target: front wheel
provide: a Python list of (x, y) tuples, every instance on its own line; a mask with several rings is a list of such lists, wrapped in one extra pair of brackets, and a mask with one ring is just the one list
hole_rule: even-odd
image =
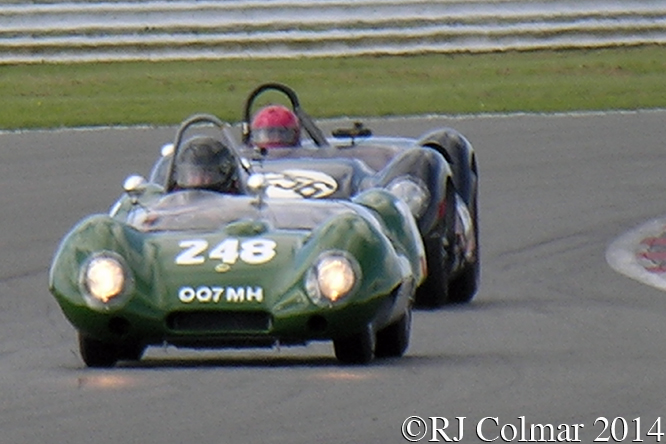
[(421, 308), (429, 308), (431, 309), (443, 307), (449, 301), (448, 290), (449, 292), (448, 280), (450, 272), (450, 261), (444, 244), (441, 238), (433, 238), (426, 240), (425, 245), (428, 268), (428, 274), (425, 281), (416, 291), (416, 305)]
[(119, 347), (119, 351), (118, 355), (120, 360), (135, 361), (140, 361), (143, 355), (146, 348), (144, 345), (138, 342), (129, 342)]
[(114, 366), (117, 362), (119, 358), (119, 350), (116, 345), (100, 341), (89, 337), (79, 332), (79, 347), (81, 356), (84, 362), (88, 367), (97, 368), (109, 368)]
[(375, 353), (375, 357), (380, 358), (399, 357), (403, 356), (408, 347), (410, 338), (412, 313), (411, 308), (408, 308), (400, 318), (378, 332), (376, 338)]
[(449, 295), (449, 279), (451, 273), (455, 240), (455, 225), (456, 211), (455, 204), (456, 200), (455, 191), (452, 184), (448, 181), (446, 192), (446, 202), (447, 206), (444, 219), (440, 221), (440, 229), (424, 240), (424, 244), (428, 269), (426, 279), (416, 292), (416, 305), (420, 308), (434, 309), (443, 307), (450, 302)]
[(456, 304), (465, 304), (471, 301), (477, 292), (479, 284), (480, 274), (480, 265), (478, 211), (478, 192), (475, 184), (472, 196), (472, 202), (471, 206), (474, 231), (474, 258), (472, 262), (466, 265), (464, 270), (455, 278), (451, 282), (448, 289), (450, 302)]
[(471, 301), (477, 291), (479, 276), (479, 270), (480, 268), (478, 258), (474, 263), (470, 265), (458, 276), (449, 284), (449, 302), (452, 304), (465, 304)]
[(338, 338), (333, 340), (334, 349), (336, 358), (341, 362), (345, 364), (368, 364), (374, 357), (375, 342), (376, 338), (374, 332), (369, 325), (360, 332), (342, 338)]

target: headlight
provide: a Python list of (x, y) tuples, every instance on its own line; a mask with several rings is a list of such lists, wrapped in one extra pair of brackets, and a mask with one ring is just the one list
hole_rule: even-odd
[(387, 187), (388, 191), (406, 203), (414, 217), (418, 217), (422, 216), (428, 206), (430, 198), (430, 194), (426, 186), (417, 177), (411, 177), (403, 176), (393, 180)]
[(342, 299), (352, 290), (358, 279), (360, 274), (359, 266), (353, 258), (346, 254), (341, 252), (330, 252), (319, 259), (308, 275), (306, 283), (307, 291), (313, 301), (318, 304), (329, 304), (334, 303)]
[(108, 254), (101, 254), (90, 259), (84, 268), (82, 278), (82, 283), (90, 302), (96, 305), (100, 302), (103, 304), (107, 304), (113, 299), (122, 294), (125, 289), (126, 281), (126, 273), (120, 259)]

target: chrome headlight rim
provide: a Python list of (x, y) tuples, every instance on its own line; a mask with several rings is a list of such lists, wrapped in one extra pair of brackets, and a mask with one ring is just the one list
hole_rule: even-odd
[[(305, 282), (306, 292), (312, 302), (319, 306), (326, 307), (331, 307), (339, 304), (346, 300), (358, 288), (362, 275), (360, 266), (355, 258), (348, 252), (341, 250), (329, 250), (319, 255), (313, 266), (309, 270), (306, 275)], [(343, 293), (335, 296), (327, 295), (320, 282), (321, 271), (326, 264), (330, 264), (336, 261), (338, 261), (345, 266), (352, 275), (353, 281)]]
[(415, 218), (419, 218), (424, 214), (428, 207), (431, 199), (431, 194), (426, 184), (418, 177), (408, 175), (404, 175), (395, 178), (386, 186), (386, 190), (398, 198), (406, 204)]
[[(99, 251), (89, 256), (80, 269), (79, 283), (82, 295), (84, 296), (85, 301), (90, 308), (105, 311), (119, 308), (125, 305), (134, 287), (134, 281), (124, 258), (116, 252), (110, 251)], [(118, 268), (116, 269), (120, 274), (121, 281), (117, 291), (104, 297), (94, 292), (90, 284), (89, 273), (92, 267), (103, 262), (107, 260), (107, 265)]]

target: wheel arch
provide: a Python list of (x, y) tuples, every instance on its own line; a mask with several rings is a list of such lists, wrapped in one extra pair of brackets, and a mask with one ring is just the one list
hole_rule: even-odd
[(458, 193), (469, 206), (472, 202), (475, 192), (474, 183), (478, 174), (478, 166), (475, 152), (471, 144), (466, 137), (456, 130), (451, 128), (441, 128), (425, 134), (419, 140), (419, 145), (430, 148), (442, 154), (448, 163), (451, 169), (453, 177), (453, 183)]

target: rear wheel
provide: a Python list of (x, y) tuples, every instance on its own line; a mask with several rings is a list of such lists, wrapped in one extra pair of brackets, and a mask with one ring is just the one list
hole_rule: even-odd
[(361, 331), (346, 337), (334, 339), (333, 343), (336, 358), (341, 362), (347, 364), (367, 364), (373, 359), (375, 346), (375, 334), (369, 325)]
[(84, 362), (88, 367), (99, 368), (109, 368), (114, 366), (117, 362), (119, 358), (119, 350), (116, 345), (100, 341), (89, 337), (79, 332), (79, 347), (81, 356)]
[(411, 308), (408, 308), (404, 314), (400, 318), (377, 333), (375, 349), (375, 357), (379, 358), (398, 357), (403, 356), (408, 347), (409, 343), (411, 328), (411, 321), (412, 315)]

